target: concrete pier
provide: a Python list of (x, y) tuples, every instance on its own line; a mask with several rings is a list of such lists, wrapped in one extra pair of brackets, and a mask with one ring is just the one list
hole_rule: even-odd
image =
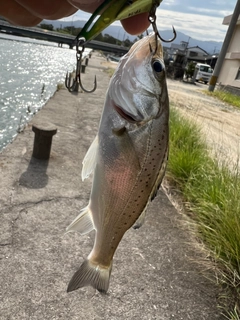
[(79, 213), (80, 209), (87, 205), (91, 186), (91, 178), (83, 183), (81, 179), (81, 163), (86, 152), (96, 134), (109, 78), (101, 63), (105, 61), (99, 54), (94, 52), (82, 80), (86, 88), (91, 88), (95, 73), (98, 80), (98, 89), (91, 94), (83, 93), (72, 95), (65, 89), (59, 91), (35, 117), (33, 121), (51, 122), (59, 129), (53, 139), (49, 161), (42, 161), (32, 158), (34, 133), (32, 131), (32, 122), (0, 155), (0, 320), (51, 320), (55, 319), (88, 320), (206, 320), (223, 320), (219, 313), (217, 297), (218, 292), (214, 284), (203, 275), (201, 267), (196, 263), (202, 259), (201, 254), (185, 225), (185, 217), (179, 214), (161, 190), (156, 198), (149, 206), (145, 223), (139, 230), (128, 230), (115, 253), (109, 291), (107, 295), (102, 295), (89, 287), (67, 294), (66, 288), (73, 274), (90, 252), (93, 246), (94, 232), (84, 236), (74, 233), (64, 234), (66, 228)]

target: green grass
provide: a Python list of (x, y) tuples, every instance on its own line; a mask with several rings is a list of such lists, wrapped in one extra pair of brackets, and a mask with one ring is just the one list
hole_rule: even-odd
[(56, 91), (59, 91), (65, 88), (65, 85), (62, 83), (57, 83)]
[(110, 78), (112, 77), (115, 71), (115, 69), (113, 68), (109, 68), (111, 67), (108, 68), (105, 70), (107, 74), (108, 74)]
[[(219, 164), (217, 160), (210, 157), (207, 146), (204, 140), (200, 130), (197, 126), (179, 114), (175, 108), (172, 108), (170, 118), (170, 150), (167, 176), (171, 183), (180, 190), (184, 201), (188, 204), (187, 210), (191, 210), (191, 216), (195, 221), (198, 230), (198, 234), (205, 243), (218, 267), (221, 276), (221, 280), (230, 287), (233, 294), (236, 305), (235, 314), (240, 311), (240, 174), (237, 163), (235, 170), (227, 167), (227, 158), (225, 163)], [(230, 319), (239, 319), (231, 317)]]
[(239, 314), (238, 314), (236, 306), (235, 306), (233, 310), (234, 311), (227, 312), (229, 313), (225, 316), (227, 320), (240, 320)]
[(236, 107), (240, 108), (240, 96), (235, 95), (223, 90), (217, 90), (213, 92), (210, 92), (206, 90), (204, 92), (208, 95), (215, 97), (221, 100), (222, 101), (232, 105)]

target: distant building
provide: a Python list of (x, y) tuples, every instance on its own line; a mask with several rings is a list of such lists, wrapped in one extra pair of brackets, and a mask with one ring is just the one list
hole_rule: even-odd
[(189, 43), (185, 41), (181, 41), (180, 44), (171, 43), (171, 45), (167, 50), (168, 56), (172, 58), (175, 53), (179, 50), (184, 51), (186, 51), (188, 44)]
[(183, 76), (184, 71), (187, 65), (191, 62), (195, 64), (200, 63), (205, 64), (209, 64), (213, 69), (215, 65), (219, 55), (210, 55), (203, 49), (198, 46), (188, 47), (188, 42), (183, 41), (179, 44), (172, 43), (170, 47), (164, 49), (164, 60), (167, 67), (168, 75), (171, 74), (170, 76), (175, 79), (180, 78)]
[[(221, 86), (225, 86), (230, 91), (240, 94), (240, 15), (239, 17), (233, 33), (231, 41), (229, 45), (225, 59), (222, 66), (220, 74), (218, 78), (218, 81)], [(226, 16), (223, 21), (224, 26), (225, 25), (229, 25), (230, 21), (231, 21), (232, 15), (228, 16)]]
[(196, 47), (188, 47), (187, 50), (187, 58), (192, 59), (190, 60), (197, 58), (197, 57), (201, 57), (208, 56), (208, 53), (204, 50), (198, 46), (194, 46)]
[(165, 54), (164, 58), (167, 59), (174, 59), (176, 55), (180, 54), (185, 56), (185, 64), (192, 61), (198, 63), (205, 63), (210, 64), (213, 69), (215, 65), (218, 57), (218, 54), (213, 55), (209, 55), (206, 51), (198, 46), (190, 47), (188, 47), (188, 42), (183, 41), (179, 44), (172, 43), (170, 47), (165, 49)]
[(187, 58), (188, 62), (192, 61), (198, 63), (208, 64), (209, 65), (214, 69), (216, 63), (219, 55), (217, 54), (213, 55), (209, 55), (207, 52), (202, 49), (198, 47), (200, 50), (194, 52), (191, 48), (191, 50), (189, 54), (188, 52)]
[(215, 66), (218, 59), (219, 54), (218, 53), (216, 54), (207, 56), (205, 59), (205, 63), (211, 66), (213, 70)]
[(207, 64), (211, 65), (211, 66), (213, 69), (215, 65), (218, 57), (218, 55), (210, 55), (203, 49), (198, 46), (194, 46), (196, 47), (191, 47), (187, 48), (187, 52), (186, 57), (188, 62), (194, 61), (192, 62)]

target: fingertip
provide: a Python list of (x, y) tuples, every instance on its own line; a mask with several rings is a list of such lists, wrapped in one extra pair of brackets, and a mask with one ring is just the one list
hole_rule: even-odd
[(71, 5), (79, 9), (80, 10), (87, 12), (92, 13), (105, 1), (103, 0), (67, 0)]
[(40, 0), (42, 1), (36, 0), (17, 0), (17, 3), (20, 5), (28, 11), (33, 15), (42, 19), (50, 19), (54, 20), (58, 19), (74, 14), (77, 10), (77, 8), (73, 7), (70, 3), (65, 0), (50, 1), (46, 0)]
[(24, 26), (29, 27), (34, 26), (41, 22), (43, 20), (42, 19), (33, 14), (19, 4), (13, 0), (3, 1), (0, 0), (0, 15), (7, 19), (11, 24), (19, 26)]
[(39, 24), (42, 20), (41, 18), (35, 17), (31, 15), (28, 16), (23, 18), (18, 16), (13, 16), (15, 17), (10, 16), (9, 19), (7, 16), (6, 18), (12, 25), (26, 27), (34, 27)]
[(121, 21), (123, 27), (126, 31), (127, 32), (132, 35), (138, 35), (146, 31), (147, 28), (149, 27), (150, 23), (148, 19), (149, 13), (142, 13), (140, 14), (135, 16), (122, 20)]

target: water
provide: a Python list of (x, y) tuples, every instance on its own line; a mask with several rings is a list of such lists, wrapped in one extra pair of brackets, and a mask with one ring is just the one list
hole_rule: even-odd
[(53, 44), (43, 41), (17, 37), (0, 34), (0, 151), (9, 143), (12, 141), (17, 134), (24, 126), (41, 108), (54, 93), (58, 83), (64, 83), (65, 76), (67, 71), (71, 71), (75, 68), (76, 64), (75, 50), (70, 50), (68, 47), (62, 48), (57, 47), (57, 44)]

